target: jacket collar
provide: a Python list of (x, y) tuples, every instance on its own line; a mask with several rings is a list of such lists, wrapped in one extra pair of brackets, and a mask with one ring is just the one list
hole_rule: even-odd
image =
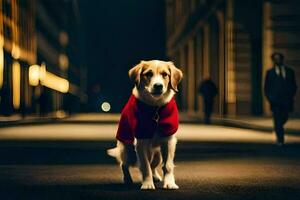
[(165, 105), (161, 106), (154, 106), (147, 104), (144, 102), (140, 100), (133, 95), (132, 94), (132, 98), (134, 98), (136, 102), (137, 107), (139, 111), (150, 116), (154, 121), (158, 122), (161, 116), (160, 117), (161, 109), (163, 109), (166, 105), (170, 104), (173, 99)]

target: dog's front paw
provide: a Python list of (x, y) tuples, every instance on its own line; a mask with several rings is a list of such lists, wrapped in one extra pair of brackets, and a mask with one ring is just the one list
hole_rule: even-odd
[(165, 189), (176, 190), (174, 189), (179, 189), (179, 187), (175, 182), (174, 175), (172, 174), (166, 174), (164, 180), (163, 188)]
[(174, 182), (169, 182), (171, 183), (165, 182), (163, 186), (164, 189), (174, 190), (179, 189), (179, 186)]
[(155, 188), (153, 181), (145, 181), (142, 183), (141, 190), (154, 190)]

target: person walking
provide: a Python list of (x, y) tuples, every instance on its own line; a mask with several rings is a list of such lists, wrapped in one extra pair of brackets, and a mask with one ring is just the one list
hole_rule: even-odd
[(284, 55), (280, 53), (274, 53), (271, 57), (273, 63), (273, 67), (268, 70), (265, 78), (264, 89), (265, 94), (270, 104), (273, 115), (274, 127), (277, 139), (277, 144), (281, 147), (284, 143), (284, 135), (285, 133), (284, 126), (287, 121), (289, 117), (289, 112), (293, 111), (294, 97), (296, 93), (297, 88), (294, 71), (288, 67), (284, 63)]
[(204, 109), (203, 107), (204, 115), (204, 123), (206, 124), (210, 124), (211, 120), (211, 115), (213, 111), (214, 99), (217, 94), (217, 88), (213, 81), (212, 81), (210, 77), (206, 77), (203, 82), (202, 81), (199, 87), (199, 92), (203, 99), (203, 103)]

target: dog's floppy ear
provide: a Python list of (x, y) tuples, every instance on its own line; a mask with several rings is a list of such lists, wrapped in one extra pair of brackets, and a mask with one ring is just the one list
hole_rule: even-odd
[(170, 79), (170, 84), (172, 88), (175, 92), (178, 92), (177, 86), (180, 82), (183, 76), (183, 74), (181, 70), (176, 67), (175, 66), (173, 62), (168, 62), (169, 69), (171, 74)]
[(141, 72), (142, 72), (142, 68), (144, 64), (144, 61), (141, 61), (141, 62), (129, 70), (129, 73), (128, 71), (130, 79), (137, 85), (139, 85)]

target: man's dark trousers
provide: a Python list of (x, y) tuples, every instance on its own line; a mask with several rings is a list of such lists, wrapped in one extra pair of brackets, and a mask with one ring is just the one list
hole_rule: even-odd
[(274, 123), (275, 131), (277, 138), (277, 142), (283, 144), (284, 142), (284, 126), (288, 119), (288, 110), (284, 108), (278, 107), (274, 107), (272, 111), (273, 111), (273, 119)]
[(204, 119), (204, 123), (206, 124), (210, 124), (211, 122), (211, 115), (213, 110), (214, 98), (212, 97), (204, 97), (204, 115), (205, 113)]

